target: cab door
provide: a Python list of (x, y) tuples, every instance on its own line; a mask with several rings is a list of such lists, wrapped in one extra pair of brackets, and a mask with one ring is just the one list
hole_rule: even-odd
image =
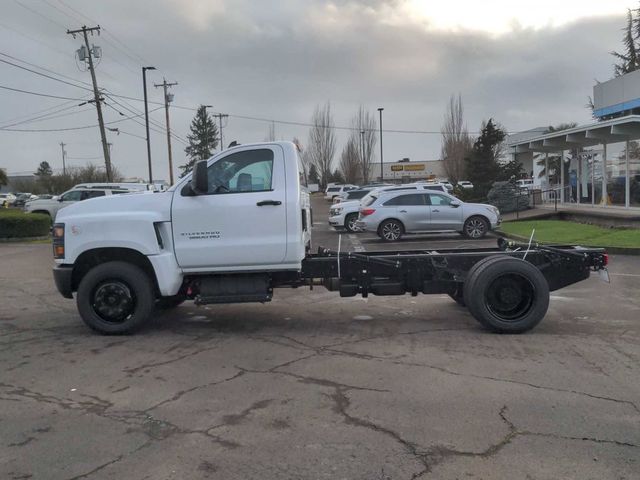
[(452, 198), (443, 194), (429, 193), (430, 205), (430, 216), (431, 220), (430, 225), (430, 230), (451, 230), (462, 231), (462, 209), (459, 204), (458, 206), (451, 205)]
[(172, 219), (174, 243), (178, 264), (187, 271), (230, 270), (236, 268), (276, 266), (284, 261), (286, 255), (287, 235), (287, 211), (284, 156), (284, 150), (278, 145), (266, 145), (234, 151), (218, 158), (208, 166), (208, 190), (206, 194), (194, 195), (188, 183), (175, 191), (172, 207)]

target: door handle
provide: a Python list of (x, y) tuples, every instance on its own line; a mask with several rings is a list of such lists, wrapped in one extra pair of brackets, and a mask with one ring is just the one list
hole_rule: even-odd
[(273, 200), (264, 200), (256, 203), (257, 206), (263, 206), (270, 205), (277, 206), (282, 204), (282, 202), (281, 201)]
[(432, 209), (432, 212), (434, 212), (438, 213), (440, 211), (437, 209)]
[(405, 210), (401, 210), (398, 212), (403, 213), (407, 213), (407, 211)]

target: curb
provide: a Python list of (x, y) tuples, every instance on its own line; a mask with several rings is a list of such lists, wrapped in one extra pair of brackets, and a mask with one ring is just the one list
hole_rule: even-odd
[[(599, 246), (582, 245), (586, 247), (601, 248), (607, 249), (606, 252), (612, 254), (631, 255), (640, 256), (640, 248), (628, 247)], [(501, 231), (495, 230), (492, 232), (499, 236), (504, 238), (508, 238), (520, 242), (528, 243), (530, 238), (512, 234), (508, 234)], [(536, 242), (539, 244), (545, 244), (545, 242)], [(550, 242), (549, 245), (553, 245)]]
[(27, 237), (20, 237), (4, 238), (0, 238), (0, 243), (12, 243), (29, 242), (34, 241), (47, 240), (51, 238), (49, 235), (45, 235), (47, 236)]

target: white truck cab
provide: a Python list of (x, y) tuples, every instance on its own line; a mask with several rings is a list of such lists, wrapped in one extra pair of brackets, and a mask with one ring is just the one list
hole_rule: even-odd
[[(237, 292), (213, 292), (210, 296), (228, 297), (256, 296), (248, 293), (256, 279), (255, 272), (260, 272), (262, 281), (274, 272), (298, 272), (311, 243), (311, 212), (304, 171), (296, 147), (290, 141), (239, 146), (223, 151), (209, 160), (197, 163), (193, 171), (166, 192), (136, 193), (124, 196), (115, 195), (69, 205), (58, 213), (54, 227), (54, 257), (57, 264), (54, 275), (58, 289), (66, 298), (77, 292), (78, 305), (85, 321), (97, 330), (115, 333), (128, 323), (125, 318), (115, 321), (109, 320), (134, 300), (130, 286), (123, 290), (122, 282), (107, 282), (103, 287), (91, 276), (97, 271), (109, 277), (125, 262), (153, 279), (152, 299), (183, 297), (189, 288), (200, 288), (205, 276), (233, 275)], [(96, 297), (106, 302), (101, 312), (95, 312)], [(92, 285), (88, 292), (82, 286), (88, 282)], [(261, 292), (267, 302), (270, 291)], [(250, 274), (240, 279), (242, 273)]]

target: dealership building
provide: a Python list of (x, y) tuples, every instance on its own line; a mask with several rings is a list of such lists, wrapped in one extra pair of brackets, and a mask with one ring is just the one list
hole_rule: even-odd
[(636, 71), (593, 86), (594, 117), (595, 122), (561, 131), (547, 132), (545, 128), (539, 128), (509, 136), (507, 140), (508, 148), (514, 159), (520, 162), (526, 171), (533, 176), (537, 187), (562, 204), (574, 204), (601, 208), (640, 209), (640, 71)]

